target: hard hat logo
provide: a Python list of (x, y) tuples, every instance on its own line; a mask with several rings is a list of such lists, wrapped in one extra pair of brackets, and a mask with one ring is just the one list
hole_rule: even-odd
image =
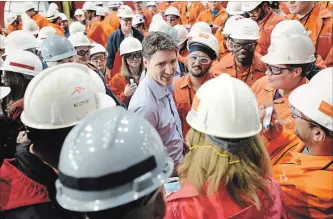
[(323, 113), (327, 115), (328, 116), (333, 118), (333, 105), (330, 104), (325, 101), (322, 101), (320, 105), (318, 110)]
[(193, 100), (192, 107), (195, 112), (199, 111), (198, 110), (199, 104), (200, 104), (200, 100), (196, 95)]
[(206, 39), (209, 39), (209, 35), (202, 33), (201, 34), (200, 32), (199, 37), (202, 37)]
[(35, 69), (35, 67), (33, 66), (31, 66), (19, 63), (14, 62), (10, 62), (9, 65), (11, 66), (18, 67), (34, 71)]
[(81, 92), (81, 91), (85, 90), (85, 88), (79, 87), (75, 87), (74, 91), (71, 96), (72, 96), (76, 93), (80, 94)]

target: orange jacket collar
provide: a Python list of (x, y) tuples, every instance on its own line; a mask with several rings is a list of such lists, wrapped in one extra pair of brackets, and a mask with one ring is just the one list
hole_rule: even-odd
[[(181, 77), (182, 82), (180, 83), (180, 87), (181, 89), (187, 87), (191, 88), (192, 90), (192, 84), (190, 78), (190, 73), (186, 74), (185, 76)], [(211, 73), (207, 72), (205, 77), (206, 77), (203, 83), (204, 83), (209, 80), (213, 77)]]
[[(290, 152), (296, 164), (297, 164), (301, 165), (301, 169), (304, 170), (320, 170), (328, 165), (333, 160), (333, 156), (314, 156), (306, 154), (294, 152)], [(331, 171), (333, 170), (333, 166), (331, 165), (326, 169)]]
[(273, 10), (271, 9), (270, 8), (267, 14), (262, 20), (258, 22), (258, 25), (260, 25), (264, 23), (270, 18), (273, 13)]
[[(259, 53), (255, 52), (252, 60), (252, 64), (251, 66), (252, 70), (256, 70), (264, 72), (265, 70), (265, 69), (262, 62), (261, 61), (261, 55)], [(235, 59), (233, 54), (229, 52), (223, 59), (223, 60), (227, 60), (226, 64), (225, 62), (225, 67), (228, 68), (236, 68), (235, 63), (234, 59)]]

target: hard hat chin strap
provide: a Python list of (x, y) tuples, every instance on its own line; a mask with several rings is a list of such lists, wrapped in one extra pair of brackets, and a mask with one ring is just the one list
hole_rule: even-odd
[(206, 135), (208, 140), (212, 143), (218, 147), (225, 149), (232, 153), (240, 151), (247, 147), (251, 144), (252, 138), (247, 138), (244, 140), (232, 142), (223, 140), (220, 138), (208, 135)]

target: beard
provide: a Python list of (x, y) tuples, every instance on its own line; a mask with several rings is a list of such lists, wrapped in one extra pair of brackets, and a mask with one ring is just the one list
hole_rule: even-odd
[(191, 69), (190, 73), (191, 75), (197, 78), (199, 78), (205, 76), (207, 71), (205, 72), (203, 72), (201, 67), (197, 66), (194, 66), (200, 69), (200, 72), (198, 73), (194, 73)]

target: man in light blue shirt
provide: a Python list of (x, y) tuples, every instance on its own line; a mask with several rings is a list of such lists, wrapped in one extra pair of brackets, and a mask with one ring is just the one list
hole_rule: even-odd
[(158, 31), (156, 32), (152, 32), (147, 35), (142, 43), (143, 47), (143, 55), (145, 67), (147, 68), (147, 75), (138, 86), (136, 91), (132, 97), (128, 109), (136, 114), (140, 115), (147, 119), (157, 130), (169, 154), (177, 165), (183, 161), (183, 139), (181, 127), (181, 122), (172, 96), (168, 90), (172, 84), (177, 62), (177, 52), (178, 48), (176, 43), (167, 35)]

